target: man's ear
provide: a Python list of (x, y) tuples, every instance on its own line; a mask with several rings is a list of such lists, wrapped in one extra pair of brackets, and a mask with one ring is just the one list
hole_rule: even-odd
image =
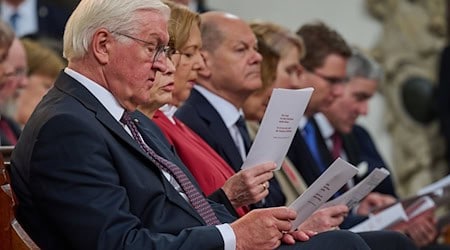
[(203, 59), (204, 63), (205, 66), (200, 69), (198, 73), (201, 76), (205, 78), (209, 78), (211, 75), (210, 66), (211, 62), (209, 58), (210, 58), (210, 56), (209, 52), (203, 50), (200, 52)]
[(112, 46), (113, 38), (112, 34), (107, 30), (105, 29), (99, 29), (94, 33), (91, 46), (92, 46), (92, 53), (99, 63), (103, 65), (108, 63)]

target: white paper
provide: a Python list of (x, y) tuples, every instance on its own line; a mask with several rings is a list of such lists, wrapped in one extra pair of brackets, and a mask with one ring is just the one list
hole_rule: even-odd
[(359, 171), (353, 166), (340, 158), (338, 158), (328, 168), (313, 184), (309, 186), (307, 190), (288, 206), (297, 211), (297, 218), (292, 223), (292, 230), (296, 229), (303, 222), (315, 211), (319, 208), (343, 186), (350, 179)]
[(450, 185), (450, 175), (447, 176), (436, 182), (426, 186), (421, 189), (417, 192), (417, 195), (421, 195), (425, 194), (430, 193), (443, 188)]
[(401, 221), (405, 221), (409, 219), (405, 212), (401, 203), (397, 203), (396, 205), (390, 207), (375, 215), (371, 215), (368, 219), (349, 229), (349, 231), (357, 233), (360, 232), (365, 232), (370, 231), (381, 230), (395, 223)]
[(370, 174), (356, 185), (343, 194), (336, 198), (324, 204), (321, 208), (329, 207), (342, 204), (346, 205), (350, 210), (355, 206), (365, 197), (380, 183), (390, 174), (389, 171), (384, 168), (378, 168), (373, 170)]
[(254, 166), (265, 162), (274, 161), (277, 165), (277, 170), (280, 169), (294, 136), (298, 128), (299, 121), (303, 115), (314, 88), (305, 88), (303, 89), (274, 89), (254, 141), (245, 161), (241, 167), (242, 169)]
[(421, 197), (412, 204), (405, 209), (400, 201), (392, 206), (387, 208), (380, 212), (374, 215), (372, 215), (366, 220), (355, 226), (349, 230), (353, 232), (359, 232), (379, 230), (385, 229), (401, 221), (406, 221), (410, 220), (435, 206), (435, 204), (431, 198), (427, 196)]

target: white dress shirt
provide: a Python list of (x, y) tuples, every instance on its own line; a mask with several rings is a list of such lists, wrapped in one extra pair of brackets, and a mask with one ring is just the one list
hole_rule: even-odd
[(242, 109), (238, 109), (232, 104), (223, 98), (211, 92), (205, 88), (199, 85), (195, 85), (194, 88), (200, 92), (216, 110), (218, 112), (229, 131), (230, 135), (234, 141), (236, 146), (238, 149), (240, 154), (243, 161), (246, 159), (246, 150), (244, 141), (238, 127), (237, 128), (236, 123), (239, 119), (242, 114), (243, 117), (243, 113)]

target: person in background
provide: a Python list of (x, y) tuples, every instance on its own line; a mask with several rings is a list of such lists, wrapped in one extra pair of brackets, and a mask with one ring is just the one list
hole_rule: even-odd
[(438, 84), (435, 91), (436, 95), (436, 109), (437, 113), (440, 123), (440, 129), (445, 141), (445, 154), (447, 162), (448, 169), (448, 173), (450, 173), (450, 109), (447, 107), (450, 107), (450, 74), (449, 70), (450, 64), (450, 47), (448, 44), (442, 51), (441, 53), (438, 71)]
[(138, 108), (145, 114), (152, 119), (160, 127), (180, 158), (194, 176), (203, 191), (209, 198), (225, 205), (232, 213), (241, 216), (249, 211), (247, 205), (258, 202), (268, 194), (267, 181), (273, 176), (272, 172), (273, 168), (270, 164), (235, 173), (233, 169), (199, 136), (173, 115), (176, 110), (188, 97), (197, 78), (197, 72), (203, 68), (204, 64), (200, 52), (202, 45), (200, 33), (200, 16), (181, 5), (167, 1), (166, 3), (171, 9), (172, 14), (169, 23), (169, 44), (176, 51), (171, 58), (175, 65), (174, 81), (162, 86), (155, 85), (156, 91), (155, 95), (150, 96), (151, 102)]
[[(203, 47), (201, 52), (205, 62), (205, 68), (199, 71), (197, 82), (188, 98), (180, 108), (176, 111), (175, 116), (195, 132), (215, 150), (232, 168), (238, 173), (251, 145), (251, 141), (246, 127), (242, 109), (243, 103), (250, 94), (261, 86), (260, 69), (261, 56), (257, 51), (257, 41), (252, 31), (246, 22), (231, 14), (213, 11), (201, 14), (202, 21), (201, 30)], [(262, 202), (252, 205), (258, 207), (280, 206), (285, 204), (285, 198), (277, 181), (273, 177), (268, 184), (269, 194)], [(236, 36), (236, 32), (241, 35)]]
[[(19, 200), (16, 218), (41, 249), (275, 249), (371, 249), (359, 235), (343, 231), (332, 231), (316, 234), (310, 231), (299, 230), (290, 232), (292, 220), (296, 218), (296, 212), (286, 207), (253, 210), (236, 221), (221, 205), (206, 199), (201, 193), (193, 177), (168, 147), (163, 135), (157, 136), (158, 130), (152, 121), (134, 110), (139, 106), (147, 103), (157, 74), (170, 71), (167, 24), (170, 14), (169, 7), (156, 0), (82, 0), (70, 17), (64, 35), (64, 54), (69, 66), (60, 74), (53, 87), (38, 105), (26, 125), (12, 156), (11, 163), (11, 185)], [(373, 241), (393, 240), (392, 249), (409, 249), (408, 241), (396, 234), (374, 236)]]
[[(2, 21), (0, 21), (0, 82), (1, 86), (4, 83), (5, 79), (5, 72), (9, 71), (11, 67), (10, 65), (4, 63), (8, 55), (9, 49), (15, 37), (13, 30), (12, 30), (8, 24)], [(2, 95), (1, 97), (0, 95), (0, 99), (3, 99)]]
[(71, 12), (69, 8), (55, 3), (51, 3), (46, 0), (5, 0), (0, 2), (0, 13), (2, 20), (9, 24), (13, 28), (18, 38), (29, 37), (44, 42), (51, 46), (58, 51), (61, 49), (63, 33), (65, 24)]
[(28, 120), (31, 114), (39, 102), (52, 86), (58, 75), (65, 65), (64, 60), (53, 50), (47, 47), (42, 44), (31, 39), (26, 38), (21, 40), (25, 48), (27, 56), (28, 77), (28, 83), (19, 94), (16, 105), (17, 107), (14, 119), (23, 127)]
[[(300, 58), (305, 55), (305, 49), (302, 40), (294, 33), (278, 25), (268, 22), (251, 22), (250, 26), (255, 34), (258, 41), (258, 51), (262, 55), (263, 59), (261, 63), (261, 73), (262, 87), (251, 94), (244, 103), (243, 108), (250, 134), (255, 136), (266, 109), (273, 88), (280, 88), (295, 89), (300, 88), (299, 78), (303, 70), (299, 62)], [(295, 168), (290, 162), (286, 160), (281, 167), (281, 171), (276, 171), (275, 175), (280, 184), (287, 199), (286, 205), (289, 204), (299, 196), (306, 188), (304, 181)]]
[(7, 77), (4, 84), (0, 87), (0, 94), (3, 98), (0, 100), (1, 106), (0, 110), (3, 115), (10, 117), (14, 117), (16, 110), (16, 106), (17, 98), (20, 92), (26, 87), (28, 83), (27, 72), (28, 71), (27, 64), (27, 55), (23, 44), (19, 38), (15, 37), (9, 50), (7, 60), (6, 58), (5, 64), (9, 65), (11, 69), (4, 73)]
[[(354, 180), (355, 185), (377, 167), (383, 167), (389, 169), (383, 160), (368, 132), (361, 126), (356, 124), (357, 118), (368, 113), (368, 103), (370, 99), (375, 93), (378, 87), (378, 83), (383, 80), (383, 73), (381, 67), (377, 63), (357, 49), (354, 49), (352, 55), (347, 64), (347, 75), (349, 78), (349, 82), (345, 84), (343, 94), (337, 98), (330, 106), (314, 116), (323, 137), (324, 143), (328, 146), (331, 158), (341, 157), (356, 166), (360, 166), (358, 175)], [(434, 244), (438, 235), (433, 209), (413, 220), (407, 228), (398, 229), (406, 234), (413, 240), (415, 244), (423, 249), (450, 249), (450, 246)], [(396, 197), (395, 187), (389, 175), (383, 182), (379, 184), (371, 194), (373, 196), (388, 195), (394, 201)], [(386, 205), (385, 203), (379, 203), (379, 199), (369, 199), (369, 202), (362, 203), (358, 208), (356, 212), (359, 214), (368, 214), (369, 212)]]
[[(0, 106), (2, 111), (0, 115), (0, 145), (5, 146), (10, 146), (15, 145), (21, 132), (20, 126), (11, 118), (6, 113), (7, 102), (12, 99), (20, 82), (24, 81), (22, 74), (22, 70), (26, 69), (26, 62), (25, 53), (23, 52), (23, 48), (19, 40), (14, 37), (14, 33), (12, 31), (7, 25), (2, 23), (2, 42), (8, 47), (7, 51), (3, 52), (1, 71), (0, 94)], [(23, 60), (25, 60), (25, 66), (23, 66)]]

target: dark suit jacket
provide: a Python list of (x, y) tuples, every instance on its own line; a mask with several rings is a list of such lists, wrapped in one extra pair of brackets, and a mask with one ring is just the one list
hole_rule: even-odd
[[(350, 163), (356, 166), (362, 162), (367, 162), (368, 166), (367, 174), (360, 176), (354, 178), (356, 184), (363, 179), (371, 172), (376, 168), (380, 167), (384, 167), (389, 170), (388, 166), (385, 163), (379, 153), (372, 139), (366, 130), (362, 127), (358, 125), (355, 125), (352, 130), (350, 134), (343, 136), (343, 146), (347, 156)], [(374, 191), (382, 193), (391, 195), (397, 197), (391, 176), (389, 176), (375, 188)]]
[[(298, 128), (287, 154), (287, 156), (292, 163), (297, 169), (305, 181), (308, 186), (312, 184), (321, 174), (316, 162), (313, 157), (311, 152), (302, 135)], [(316, 141), (319, 151), (319, 153), (323, 160), (323, 161), (327, 168), (332, 162), (331, 154), (328, 149), (323, 139), (323, 137), (314, 118), (308, 118), (313, 120), (311, 121), (315, 127), (317, 141)], [(344, 222), (339, 226), (344, 229), (347, 229), (357, 224), (368, 217), (351, 214), (344, 219)]]
[(450, 108), (450, 70), (449, 72), (450, 64), (450, 47), (448, 44), (442, 52), (440, 60), (439, 73), (439, 80), (436, 91), (436, 110), (440, 120), (440, 125), (441, 131), (446, 141), (446, 157), (450, 173)]
[[(213, 226), (207, 226), (200, 216), (178, 193), (133, 139), (88, 90), (66, 74), (62, 73), (55, 84), (37, 107), (26, 126), (12, 156), (12, 186), (20, 201), (16, 217), (34, 240), (44, 249), (193, 249), (223, 249), (223, 242), (219, 231)], [(140, 121), (138, 127), (145, 141), (162, 156), (178, 164), (178, 159), (166, 148), (162, 133), (157, 133), (157, 127), (142, 115), (137, 114)], [(221, 222), (233, 220), (224, 208), (216, 203), (211, 203)], [(188, 171), (180, 163), (180, 167), (193, 180)]]
[[(2, 115), (2, 118), (0, 119), (3, 119), (9, 127), (16, 138), (20, 138), (19, 137), (21, 133), (21, 129), (18, 123), (15, 122), (15, 121), (8, 117)], [(4, 132), (0, 128), (0, 145), (3, 146), (10, 146), (14, 145), (6, 136)]]
[[(209, 103), (207, 99), (200, 94), (197, 90), (193, 89), (189, 97), (181, 107), (179, 108), (175, 114), (176, 117), (188, 126), (201, 137), (237, 172), (240, 171), (243, 162), (239, 152), (226, 126), (221, 117), (214, 107)], [(266, 202), (265, 206), (277, 206), (284, 205), (285, 201), (285, 198), (278, 183), (274, 177), (270, 183), (270, 193), (266, 198)]]

